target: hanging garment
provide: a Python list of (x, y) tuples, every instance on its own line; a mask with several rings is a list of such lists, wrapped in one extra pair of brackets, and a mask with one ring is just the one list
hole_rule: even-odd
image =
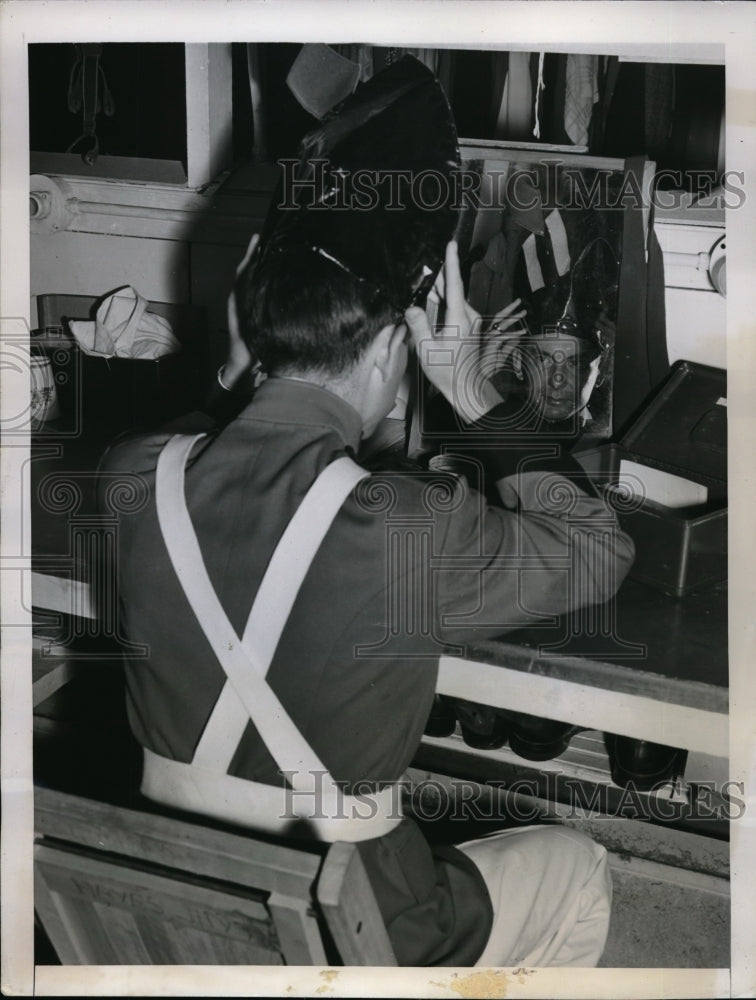
[(534, 112), (535, 124), (533, 130), (533, 135), (536, 139), (540, 139), (542, 134), (541, 129), (541, 117), (543, 110), (543, 106), (542, 93), (545, 88), (544, 76), (545, 52), (539, 52), (537, 60), (537, 66), (535, 82), (533, 84), (535, 94), (534, 107)]
[(530, 54), (526, 52), (509, 52), (508, 70), (494, 132), (494, 137), (515, 141), (531, 139), (531, 133), (533, 118), (533, 90), (530, 74)]
[(554, 285), (570, 271), (571, 259), (567, 234), (562, 215), (558, 210), (554, 208), (545, 218), (545, 229), (533, 231), (522, 244), (522, 251), (528, 288), (531, 293), (536, 292), (545, 287)]
[(543, 235), (545, 223), (542, 197), (529, 170), (513, 170), (508, 185), (510, 200), (508, 206), (512, 221), (518, 226), (532, 233)]
[(644, 68), (645, 99), (644, 104), (644, 130), (645, 138), (644, 149), (648, 157), (656, 161), (663, 161), (672, 126), (674, 110), (674, 68), (668, 65), (648, 64)]
[(585, 145), (588, 141), (588, 132), (594, 105), (599, 100), (598, 75), (598, 57), (584, 54), (568, 54), (566, 65), (566, 83), (564, 113), (564, 128), (571, 141), (577, 145)]
[(99, 154), (99, 142), (96, 135), (96, 116), (102, 110), (106, 116), (111, 117), (115, 111), (115, 105), (107, 84), (104, 72), (100, 64), (102, 49), (102, 43), (75, 44), (76, 57), (70, 73), (67, 101), (69, 111), (82, 114), (82, 134), (68, 147), (67, 152), (79, 151), (84, 162), (89, 166), (94, 166)]
[(598, 84), (599, 88), (599, 99), (594, 106), (589, 129), (588, 146), (593, 153), (601, 154), (604, 150), (604, 139), (606, 131), (608, 113), (611, 103), (613, 91), (616, 84), (619, 62), (618, 57), (601, 56), (599, 62)]
[[(167, 442), (159, 457), (156, 474), (156, 505), (161, 532), (173, 567), (187, 599), (227, 678), (188, 765), (145, 750), (142, 793), (163, 803), (241, 823), (268, 833), (283, 834), (299, 821), (321, 840), (354, 842), (383, 836), (402, 822), (398, 791), (392, 784), (373, 794), (345, 795), (299, 731), (265, 679), (301, 584), (324, 537), (348, 494), (369, 473), (345, 456), (326, 467), (307, 493), (276, 547), (256, 596), (241, 640), (231, 625), (209, 579), (184, 498), (184, 471), (190, 452), (203, 435), (176, 435)], [(290, 784), (294, 795), (279, 787), (228, 775), (228, 770), (250, 720)]]
[[(622, 260), (617, 323), (614, 392), (615, 430), (622, 431), (631, 423), (634, 415), (652, 390), (661, 383), (669, 370), (666, 340), (664, 306), (664, 281), (662, 256), (653, 228), (653, 205), (649, 213), (647, 225), (642, 210), (631, 204), (625, 207), (622, 243)], [(634, 188), (641, 191), (646, 157), (631, 157), (625, 161), (625, 179), (635, 178)]]
[(509, 52), (493, 52), (491, 56), (491, 134), (494, 136), (500, 113), (508, 74), (509, 58)]
[(468, 298), (476, 310), (484, 316), (491, 316), (512, 301), (512, 283), (508, 265), (509, 259), (506, 238), (501, 232), (492, 237), (487, 246), (483, 259), (474, 263), (471, 268)]
[[(570, 140), (564, 130), (564, 121), (566, 54), (545, 53), (543, 61), (543, 73), (542, 77), (543, 89), (540, 94), (539, 106), (540, 138), (545, 142), (562, 145), (569, 144)], [(531, 77), (535, 88), (538, 77), (538, 66), (531, 64)]]

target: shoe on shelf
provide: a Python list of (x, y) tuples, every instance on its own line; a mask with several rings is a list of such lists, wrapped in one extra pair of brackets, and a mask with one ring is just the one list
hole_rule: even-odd
[(457, 718), (459, 722), (464, 741), (470, 746), (477, 749), (498, 749), (506, 743), (508, 732), (506, 720), (492, 707), (468, 701), (456, 700), (454, 704)]
[(521, 713), (509, 713), (509, 740), (511, 749), (519, 756), (531, 761), (545, 761), (557, 757), (566, 750), (572, 737), (584, 728), (575, 725)]
[(451, 735), (456, 727), (456, 718), (453, 701), (443, 696), (435, 694), (431, 710), (423, 734), (434, 737), (446, 737)]
[(649, 791), (658, 785), (673, 781), (682, 773), (688, 751), (647, 741), (611, 734), (604, 734), (611, 767), (612, 780), (621, 787), (626, 787), (631, 784), (638, 790)]

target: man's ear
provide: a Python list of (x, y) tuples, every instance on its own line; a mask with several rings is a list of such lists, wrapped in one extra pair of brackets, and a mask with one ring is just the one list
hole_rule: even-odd
[(406, 327), (404, 323), (386, 325), (379, 332), (373, 342), (374, 350), (374, 362), (381, 374), (383, 382), (394, 376), (396, 363), (401, 356), (401, 351), (406, 339)]

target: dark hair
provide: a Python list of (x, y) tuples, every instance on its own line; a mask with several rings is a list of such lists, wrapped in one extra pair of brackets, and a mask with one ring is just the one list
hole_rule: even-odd
[(264, 253), (261, 258), (255, 257), (237, 279), (235, 289), (241, 335), (269, 375), (289, 371), (319, 370), (337, 376), (353, 365), (384, 326), (401, 322), (401, 315), (374, 286), (357, 278), (334, 262), (309, 248), (294, 245)]

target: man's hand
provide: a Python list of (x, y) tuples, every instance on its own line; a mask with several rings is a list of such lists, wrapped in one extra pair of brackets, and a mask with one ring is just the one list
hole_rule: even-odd
[(481, 369), (487, 372), (495, 372), (510, 368), (521, 378), (522, 367), (521, 352), (519, 346), (520, 339), (528, 332), (519, 322), (526, 316), (526, 310), (516, 310), (522, 300), (516, 299), (495, 314), (491, 323), (485, 332), (481, 350)]
[(443, 321), (435, 330), (431, 330), (426, 312), (418, 307), (410, 308), (405, 315), (415, 349), (426, 376), (443, 394), (464, 420), (474, 422), (501, 402), (502, 398), (491, 383), (491, 376), (504, 366), (507, 352), (512, 352), (516, 340), (526, 331), (508, 329), (524, 316), (524, 311), (516, 312), (517, 300), (497, 313), (487, 334), (483, 334), (483, 325), (480, 315), (466, 302), (456, 242), (452, 240), (447, 246), (444, 268), (429, 296), (431, 305), (443, 303)]

